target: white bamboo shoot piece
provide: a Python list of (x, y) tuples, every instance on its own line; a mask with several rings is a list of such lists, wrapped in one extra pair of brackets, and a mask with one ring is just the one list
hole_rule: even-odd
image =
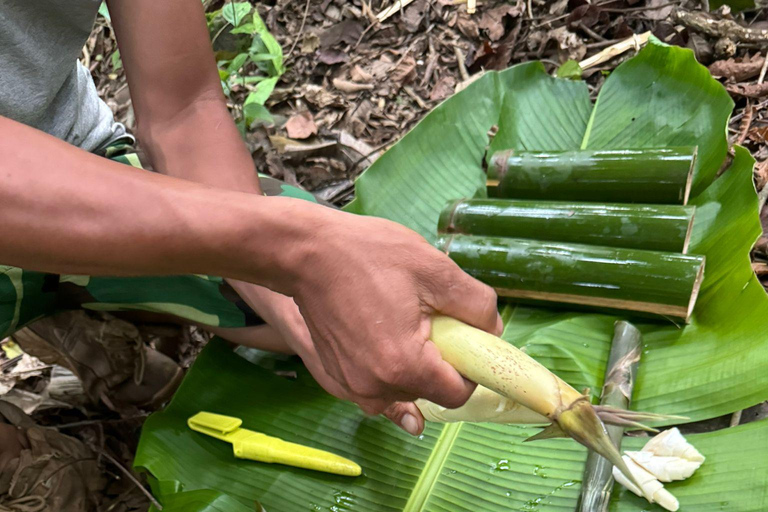
[(449, 409), (423, 399), (416, 400), (416, 404), (427, 421), (440, 422), (458, 422), (462, 421), (475, 422), (486, 422), (516, 424), (548, 424), (552, 421), (544, 416), (483, 386), (478, 385), (475, 391), (464, 405), (455, 409)]
[(676, 457), (690, 461), (703, 463), (705, 457), (699, 452), (687, 441), (676, 427), (662, 432), (654, 437), (643, 447), (642, 451), (652, 453), (657, 456), (668, 457)]
[(679, 509), (679, 502), (653, 475), (638, 465), (628, 456), (624, 454), (623, 459), (639, 486), (634, 484), (620, 471), (614, 466), (613, 471), (613, 476), (615, 480), (623, 485), (638, 496), (646, 498), (651, 503), (656, 503), (669, 511), (674, 512)]
[(701, 466), (702, 461), (691, 461), (678, 457), (657, 456), (650, 452), (646, 451), (625, 451), (625, 454), (631, 458), (634, 462), (656, 477), (661, 482), (668, 482), (687, 479)]

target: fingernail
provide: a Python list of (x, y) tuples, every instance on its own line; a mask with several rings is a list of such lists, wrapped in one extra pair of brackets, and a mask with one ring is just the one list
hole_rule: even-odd
[(412, 435), (417, 436), (419, 432), (419, 426), (418, 421), (414, 415), (407, 413), (402, 417), (401, 424), (402, 428)]

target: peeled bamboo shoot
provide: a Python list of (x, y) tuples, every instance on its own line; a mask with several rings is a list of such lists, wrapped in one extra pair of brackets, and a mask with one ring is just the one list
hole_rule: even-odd
[(693, 310), (704, 270), (704, 257), (661, 252), (506, 238), (459, 235), (447, 235), (439, 238), (436, 245), (445, 252), (466, 272), (495, 288), (499, 296), (528, 301), (544, 301), (593, 307), (633, 311), (681, 319), (687, 322)]
[(464, 199), (449, 203), (442, 212), (438, 225), (438, 232), (504, 237), (522, 238), (673, 252), (686, 253), (692, 225), (695, 207), (675, 205), (650, 205), (579, 203), (552, 201), (487, 199)]
[(605, 457), (623, 472), (630, 480), (634, 479), (618, 451), (609, 438), (604, 427), (588, 397), (584, 396), (521, 350), (493, 335), (448, 317), (437, 316), (432, 318), (430, 339), (435, 344), (443, 358), (465, 377), (548, 419), (552, 424), (539, 435), (532, 438), (557, 437), (570, 437)]
[(423, 399), (416, 400), (416, 404), (427, 421), (448, 423), (464, 421), (515, 424), (546, 424), (551, 422), (548, 418), (479, 384), (469, 399), (463, 406), (453, 409), (446, 408), (439, 405)]
[(689, 195), (696, 153), (696, 147), (625, 150), (592, 150), (549, 152), (538, 152), (507, 150), (493, 153), (488, 170), (488, 186), (494, 187), (495, 195), (505, 198), (664, 204), (687, 204)]

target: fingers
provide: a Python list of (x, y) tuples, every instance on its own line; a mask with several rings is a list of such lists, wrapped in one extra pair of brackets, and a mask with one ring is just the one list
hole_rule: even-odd
[(503, 327), (497, 307), (497, 294), (490, 286), (484, 284), (465, 273), (453, 262), (446, 257), (441, 269), (428, 277), (431, 282), (426, 284), (431, 292), (430, 305), (438, 312), (479, 328), (499, 336)]
[(424, 426), (424, 419), (418, 407), (412, 402), (397, 402), (392, 404), (385, 410), (383, 414), (394, 423), (413, 436), (418, 436), (423, 432)]
[(464, 404), (475, 390), (476, 384), (466, 379), (441, 357), (438, 349), (433, 343), (428, 341), (423, 346), (419, 378), (414, 380), (414, 388), (420, 390), (419, 397), (424, 398), (447, 408), (457, 408)]

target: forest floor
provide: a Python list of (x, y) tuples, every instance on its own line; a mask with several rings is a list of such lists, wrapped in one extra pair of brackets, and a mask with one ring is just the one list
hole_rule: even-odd
[[(327, 202), (342, 206), (352, 199), (354, 179), (436, 105), (482, 73), (537, 59), (552, 73), (567, 60), (583, 60), (624, 39), (650, 31), (663, 41), (692, 49), (698, 60), (725, 84), (737, 105), (728, 131), (729, 142), (746, 146), (756, 158), (755, 183), (760, 196), (764, 231), (768, 234), (768, 209), (764, 208), (768, 191), (768, 83), (766, 79), (768, 40), (768, 10), (752, 9), (736, 14), (724, 6), (707, 15), (708, 1), (631, 0), (497, 0), (477, 1), (475, 13), (469, 14), (467, 0), (414, 0), (379, 22), (376, 16), (394, 3), (389, 0), (282, 0), (261, 2), (257, 7), (268, 27), (282, 46), (288, 68), (266, 105), (275, 122), (252, 125), (245, 136), (259, 170), (310, 191)], [(105, 406), (77, 400), (74, 408), (50, 401), (51, 367), (20, 371), (17, 358), (10, 359), (0, 350), (0, 383), (28, 394), (27, 411), (35, 421), (81, 441), (98, 453), (104, 481), (98, 493), (98, 512), (147, 511), (149, 500), (133, 480), (141, 475), (127, 477), (143, 420), (151, 411), (114, 412)], [(119, 119), (131, 130), (135, 122), (123, 70), (113, 56), (116, 46), (108, 21), (100, 17), (83, 55), (101, 93)], [(200, 332), (170, 329), (151, 333), (152, 341), (187, 367), (205, 338)], [(739, 413), (689, 426), (689, 431), (709, 430), (765, 417), (768, 407), (764, 403)], [(631, 51), (589, 69), (583, 76), (593, 92), (598, 90), (608, 72), (635, 53)], [(763, 236), (753, 250), (753, 270), (768, 285), (768, 237)], [(231, 96), (234, 111), (249, 91), (233, 89)], [(209, 12), (222, 6), (221, 0), (207, 1)], [(724, 23), (708, 23), (709, 16)]]

